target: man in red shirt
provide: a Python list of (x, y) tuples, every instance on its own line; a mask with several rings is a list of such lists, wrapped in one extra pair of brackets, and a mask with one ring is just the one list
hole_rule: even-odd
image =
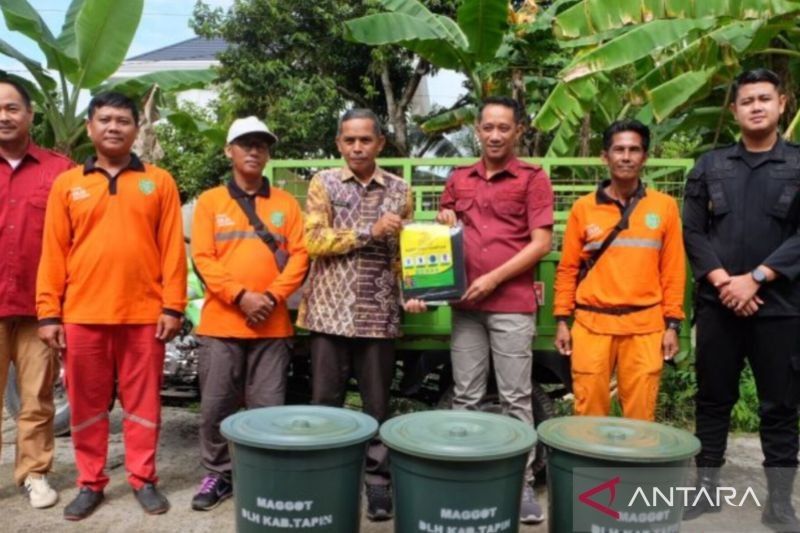
[[(36, 146), (30, 139), (33, 111), (29, 95), (22, 85), (10, 79), (0, 77), (0, 392), (5, 388), (10, 363), (14, 364), (21, 403), (17, 426), (17, 447), (14, 477), (17, 484), (24, 484), (32, 506), (36, 508), (50, 507), (58, 501), (58, 493), (49, 486), (46, 476), (52, 467), (54, 450), (53, 417), (53, 386), (58, 367), (57, 354), (38, 339), (35, 306), (35, 277), (40, 254), (46, 201), (51, 186), (57, 175), (73, 165), (68, 158)], [(4, 398), (0, 393), (0, 410)]]
[[(481, 106), (476, 127), (482, 150), (482, 159), (474, 165), (456, 168), (450, 176), (441, 199), (437, 222), (453, 225), (460, 221), (464, 226), (466, 272), (469, 286), (461, 301), (453, 306), (451, 348), (455, 395), (452, 406), (456, 409), (477, 409), (486, 391), (491, 354), (503, 412), (532, 425), (532, 342), (535, 331), (536, 301), (533, 282), (533, 267), (551, 248), (553, 217), (553, 194), (549, 179), (541, 168), (520, 161), (513, 153), (523, 129), (524, 113), (514, 100), (502, 96), (485, 99)], [(520, 521), (534, 524), (543, 520), (543, 511), (535, 499), (531, 485), (533, 475), (529, 464), (522, 496)], [(419, 300), (412, 300), (404, 305), (408, 312), (420, 311), (424, 307)]]

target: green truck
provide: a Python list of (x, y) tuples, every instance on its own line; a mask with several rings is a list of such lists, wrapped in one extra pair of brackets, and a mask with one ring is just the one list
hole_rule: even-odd
[[(594, 190), (598, 181), (606, 176), (606, 168), (598, 158), (529, 159), (544, 168), (551, 178), (555, 194), (555, 224), (553, 251), (540, 262), (532, 279), (540, 305), (537, 317), (537, 335), (534, 342), (534, 367), (533, 376), (536, 424), (553, 415), (553, 399), (570, 392), (569, 359), (561, 356), (554, 350), (555, 321), (552, 315), (553, 289), (563, 230), (571, 206), (578, 197)], [(411, 397), (433, 406), (447, 407), (450, 396), (449, 351), (451, 321), (449, 307), (445, 306), (420, 315), (405, 315), (403, 325), (403, 337), (398, 340), (398, 370), (395, 391), (398, 396)], [(414, 220), (433, 220), (438, 210), (439, 198), (449, 173), (454, 167), (471, 164), (476, 159), (379, 159), (382, 167), (411, 182), (415, 203)], [(189, 330), (199, 317), (203, 287), (192, 272), (189, 281), (190, 304), (187, 310), (187, 332), (168, 345), (164, 371), (165, 395), (191, 397), (197, 395), (196, 364), (196, 345)], [(309, 179), (316, 171), (342, 165), (340, 160), (272, 160), (265, 171), (271, 183), (292, 193), (304, 204)], [(644, 172), (647, 184), (681, 199), (686, 174), (693, 164), (692, 160), (650, 159)], [(298, 331), (290, 380), (288, 401), (298, 403), (307, 402), (309, 389), (308, 354), (305, 332)], [(61, 383), (56, 385), (58, 402), (56, 419), (57, 433), (69, 432), (69, 408)], [(18, 409), (19, 403), (12, 369), (6, 392), (6, 407), (13, 416)], [(680, 360), (689, 353), (691, 328), (686, 324), (682, 332)], [(689, 317), (691, 307), (692, 285), (690, 276), (687, 281), (685, 306)], [(490, 394), (485, 403), (487, 410), (499, 409), (496, 399)], [(536, 466), (544, 467), (543, 458)]]
[[(535, 286), (539, 306), (534, 352), (533, 387), (535, 425), (554, 415), (553, 400), (572, 391), (569, 360), (556, 352), (553, 346), (556, 326), (552, 311), (555, 272), (560, 258), (561, 238), (570, 208), (577, 198), (596, 189), (597, 183), (606, 176), (606, 168), (599, 158), (526, 159), (543, 167), (551, 179), (555, 195), (555, 221), (553, 249), (538, 265), (531, 281)], [(395, 393), (399, 396), (416, 398), (430, 405), (448, 407), (452, 392), (449, 371), (449, 351), (451, 320), (450, 307), (444, 306), (420, 315), (405, 315), (403, 323), (403, 337), (397, 341), (398, 365)], [(414, 220), (433, 220), (438, 210), (439, 199), (448, 175), (454, 167), (472, 164), (476, 159), (403, 159), (379, 159), (380, 166), (406, 179), (412, 186), (415, 207)], [(316, 171), (342, 165), (339, 160), (276, 160), (269, 163), (266, 172), (272, 184), (293, 193), (303, 204), (309, 179)], [(665, 192), (681, 200), (686, 175), (693, 165), (693, 159), (650, 159), (647, 165), (644, 178), (649, 186)], [(681, 351), (676, 359), (683, 360), (691, 350), (691, 330), (687, 321), (681, 335)], [(687, 279), (685, 306), (688, 318), (692, 303), (693, 286), (690, 275)], [(500, 410), (491, 386), (485, 405), (486, 410)], [(301, 361), (306, 360), (302, 332), (298, 332), (297, 351)], [(534, 469), (544, 468), (544, 457), (540, 448)], [(305, 373), (301, 364), (293, 378), (302, 381)], [(303, 382), (292, 388), (297, 391), (303, 390)]]

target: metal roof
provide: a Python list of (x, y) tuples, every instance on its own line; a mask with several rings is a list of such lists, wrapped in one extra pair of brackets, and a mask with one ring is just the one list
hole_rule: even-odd
[(136, 56), (127, 59), (127, 61), (211, 61), (216, 60), (218, 54), (228, 48), (228, 43), (222, 38), (208, 39), (201, 37), (197, 37), (177, 43), (149, 52)]

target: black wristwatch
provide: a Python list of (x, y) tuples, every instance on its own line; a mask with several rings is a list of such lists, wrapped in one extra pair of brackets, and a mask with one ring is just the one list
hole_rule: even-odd
[(767, 281), (767, 277), (765, 273), (758, 268), (754, 268), (750, 273), (753, 280), (760, 285), (763, 285)]
[(667, 329), (669, 329), (673, 330), (678, 334), (680, 334), (682, 329), (682, 322), (676, 319), (667, 319), (666, 321), (666, 325)]

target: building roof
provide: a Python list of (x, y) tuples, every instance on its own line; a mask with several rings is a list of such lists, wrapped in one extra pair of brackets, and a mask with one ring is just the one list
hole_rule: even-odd
[(212, 61), (216, 60), (218, 54), (228, 48), (228, 43), (222, 38), (208, 39), (200, 37), (196, 37), (127, 59), (127, 61)]

